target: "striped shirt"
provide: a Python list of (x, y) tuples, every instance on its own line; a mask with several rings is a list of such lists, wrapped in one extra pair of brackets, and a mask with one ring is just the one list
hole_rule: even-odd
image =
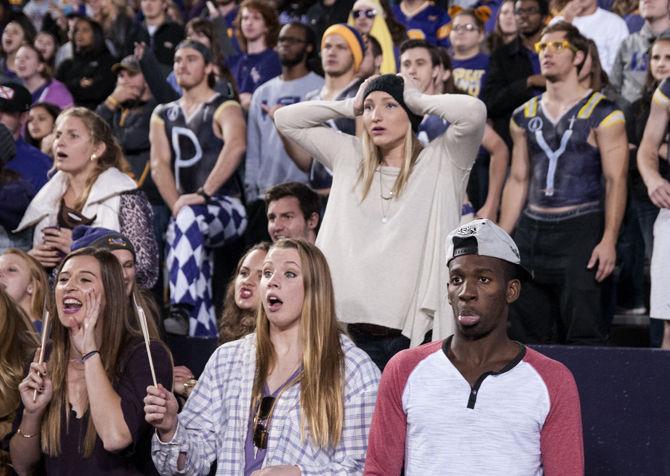
[[(255, 368), (256, 344), (255, 333), (219, 347), (212, 356), (178, 419), (178, 428), (171, 442), (163, 443), (154, 435), (152, 443), (152, 454), (154, 463), (161, 474), (207, 474), (213, 461), (217, 460), (217, 475), (242, 475), (245, 467), (245, 441), (248, 425)], [(342, 336), (341, 343), (345, 360), (344, 389), (344, 418), (342, 435), (338, 447), (324, 449), (313, 445), (309, 437), (301, 438), (300, 405), (300, 384), (287, 388), (276, 403), (272, 418), (264, 467), (286, 464), (299, 466), (302, 475), (353, 475), (362, 473), (366, 454), (368, 433), (377, 393), (379, 371), (366, 354), (355, 346), (349, 338)], [(187, 454), (186, 464), (181, 472), (177, 472), (177, 457), (181, 451)]]

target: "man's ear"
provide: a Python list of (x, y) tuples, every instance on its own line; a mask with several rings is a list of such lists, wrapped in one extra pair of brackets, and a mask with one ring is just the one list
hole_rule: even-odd
[(432, 67), (432, 72), (431, 77), (434, 81), (438, 79), (440, 69), (438, 65)]
[(515, 302), (519, 297), (521, 290), (521, 284), (520, 280), (516, 279), (512, 279), (507, 283), (506, 296), (506, 300), (508, 304)]
[(310, 230), (316, 230), (317, 227), (319, 222), (320, 217), (319, 213), (315, 212), (314, 211), (306, 222), (307, 228)]
[(452, 74), (451, 70), (449, 70), (445, 69), (442, 74), (442, 82), (444, 82), (448, 80), (451, 76)]

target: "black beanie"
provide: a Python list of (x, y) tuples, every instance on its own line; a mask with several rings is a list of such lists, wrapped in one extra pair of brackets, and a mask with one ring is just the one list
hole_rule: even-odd
[(393, 97), (401, 106), (406, 112), (411, 123), (413, 132), (417, 132), (423, 117), (412, 112), (407, 106), (404, 101), (404, 81), (402, 77), (392, 74), (385, 74), (373, 79), (368, 85), (364, 94), (363, 101), (371, 92), (378, 91), (382, 91), (387, 93)]

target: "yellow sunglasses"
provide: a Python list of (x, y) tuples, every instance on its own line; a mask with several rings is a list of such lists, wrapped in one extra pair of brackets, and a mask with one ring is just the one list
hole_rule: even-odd
[(569, 49), (577, 53), (577, 49), (566, 39), (563, 40), (556, 40), (552, 41), (540, 42), (535, 43), (534, 48), (535, 52), (539, 54), (548, 50), (555, 53), (565, 50)]

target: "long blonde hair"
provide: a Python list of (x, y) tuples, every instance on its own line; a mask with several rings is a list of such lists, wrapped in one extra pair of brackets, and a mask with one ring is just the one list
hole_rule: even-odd
[[(117, 304), (127, 302), (122, 270), (118, 260), (110, 251), (88, 247), (73, 252), (66, 256), (58, 270), (58, 277), (66, 262), (75, 256), (92, 256), (99, 262), (101, 270), (101, 280), (105, 295), (104, 302), (97, 325), (101, 325), (103, 338), (99, 344), (100, 356), (106, 373), (112, 384), (117, 380), (120, 372), (122, 351), (134, 340), (141, 341), (142, 335), (130, 321), (129, 306)], [(69, 330), (59, 321), (54, 301), (51, 306), (52, 338), (52, 346), (47, 366), (53, 382), (53, 396), (42, 422), (41, 443), (43, 452), (51, 456), (58, 456), (61, 451), (62, 414), (65, 413), (65, 424), (69, 424), (69, 417), (67, 391), (67, 372), (70, 355)], [(89, 457), (93, 453), (97, 434), (89, 413), (83, 448), (83, 457)]]
[(95, 145), (105, 144), (105, 151), (95, 161), (95, 168), (90, 177), (86, 180), (84, 191), (75, 203), (73, 208), (78, 211), (81, 211), (88, 198), (90, 192), (99, 175), (113, 166), (126, 174), (131, 170), (128, 163), (125, 159), (121, 148), (110, 127), (107, 122), (94, 112), (84, 107), (74, 107), (66, 110), (59, 115), (56, 121), (56, 127), (68, 117), (75, 117), (83, 122), (91, 137), (91, 141)]
[[(363, 158), (359, 171), (357, 183), (362, 183), (362, 193), (361, 202), (365, 199), (370, 191), (375, 174), (383, 159), (382, 151), (374, 144), (365, 127), (362, 132), (362, 148)], [(403, 150), (403, 161), (397, 178), (392, 189), (393, 195), (396, 198), (400, 196), (409, 179), (412, 170), (418, 156), (422, 149), (422, 145), (416, 137), (412, 130), (411, 124), (408, 118), (407, 123), (407, 131), (405, 135)]]
[(0, 416), (5, 416), (17, 408), (19, 403), (18, 385), (24, 376), (26, 366), (32, 359), (33, 354), (39, 343), (37, 336), (28, 318), (18, 305), (10, 298), (4, 290), (0, 287), (0, 366), (1, 370), (0, 375)]
[(45, 297), (48, 291), (48, 279), (43, 267), (37, 260), (24, 251), (16, 248), (8, 248), (2, 254), (12, 254), (18, 256), (25, 262), (28, 268), (33, 289), (30, 302), (30, 307), (31, 315), (29, 316), (31, 320), (35, 317), (41, 317), (44, 310)]
[[(275, 248), (297, 250), (301, 263), (303, 277), (304, 297), (300, 321), (300, 336), (303, 345), (302, 372), (300, 386), (302, 430), (308, 427), (313, 443), (322, 448), (337, 446), (341, 438), (344, 414), (344, 355), (340, 342), (341, 331), (338, 327), (335, 310), (334, 294), (330, 272), (326, 259), (319, 249), (304, 240), (282, 239), (272, 245), (271, 250)], [(262, 304), (257, 314), (256, 335), (256, 372), (253, 388), (253, 402), (261, 397), (266, 379), (276, 362), (276, 356), (270, 337), (269, 322)]]

